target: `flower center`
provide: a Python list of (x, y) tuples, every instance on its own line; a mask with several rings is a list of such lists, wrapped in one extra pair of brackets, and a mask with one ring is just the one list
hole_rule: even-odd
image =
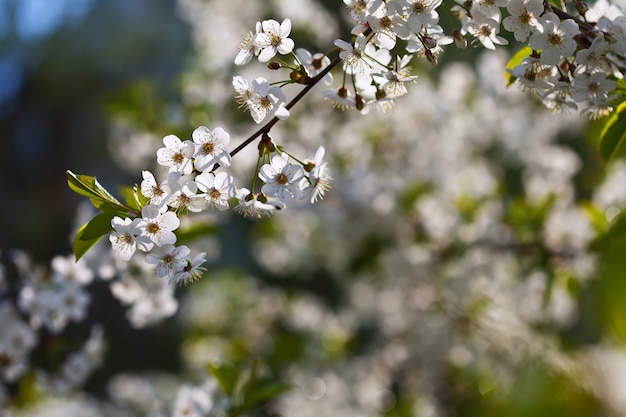
[(537, 70), (536, 75), (538, 77), (541, 79), (545, 79), (551, 76), (552, 74), (552, 68), (549, 66), (543, 66)]
[(202, 147), (202, 151), (203, 153), (208, 155), (213, 153), (215, 149), (214, 143), (212, 142), (205, 142)]
[(532, 19), (532, 15), (526, 11), (519, 16), (519, 21), (524, 25), (529, 25)]
[(276, 182), (280, 185), (284, 185), (289, 183), (289, 179), (287, 175), (283, 173), (279, 173), (276, 177)]
[(392, 20), (389, 16), (385, 16), (381, 18), (380, 23), (381, 27), (384, 29), (391, 29), (392, 27)]
[(262, 107), (268, 109), (272, 107), (272, 103), (270, 99), (266, 97), (263, 97), (260, 101), (261, 108)]
[(185, 155), (181, 152), (177, 152), (172, 155), (172, 160), (175, 164), (179, 165), (183, 163), (185, 159)]
[(560, 35), (556, 33), (554, 34), (549, 34), (548, 37), (548, 41), (550, 45), (555, 46), (562, 44), (562, 39)]
[(220, 198), (222, 194), (218, 189), (214, 188), (212, 188), (209, 192), (208, 194), (211, 199), (216, 200)]
[(177, 203), (178, 207), (184, 207), (188, 205), (189, 205), (190, 199), (191, 198), (184, 194), (180, 194), (177, 198)]
[(282, 39), (280, 35), (273, 33), (270, 35), (271, 39), (271, 45), (276, 47), (281, 43)]
[(130, 234), (128, 233), (125, 234), (119, 237), (119, 240), (125, 244), (131, 244), (132, 242), (132, 238)]
[(149, 234), (156, 234), (160, 229), (159, 223), (153, 222), (147, 225), (146, 229)]
[(484, 25), (480, 27), (479, 32), (480, 36), (487, 38), (491, 35), (491, 29), (489, 26), (485, 25)]
[(353, 10), (356, 12), (360, 12), (366, 9), (367, 5), (366, 1), (364, 0), (360, 0), (354, 5)]
[(152, 187), (152, 194), (155, 196), (162, 196), (164, 193), (163, 189), (162, 189), (160, 184), (158, 184)]
[(426, 10), (426, 6), (422, 1), (418, 1), (414, 3), (412, 9), (413, 13), (419, 14), (424, 12)]

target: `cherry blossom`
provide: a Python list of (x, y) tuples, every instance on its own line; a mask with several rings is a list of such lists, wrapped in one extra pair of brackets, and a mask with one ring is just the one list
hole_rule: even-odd
[(529, 42), (530, 47), (537, 51), (541, 50), (541, 62), (548, 65), (557, 65), (561, 57), (572, 55), (576, 48), (576, 42), (573, 38), (580, 32), (578, 26), (574, 20), (568, 19), (561, 21), (557, 15), (553, 13), (546, 13), (540, 20), (542, 31), (535, 33), (530, 37)]
[(294, 49), (294, 41), (288, 37), (291, 31), (291, 20), (287, 18), (280, 24), (274, 20), (266, 20), (261, 23), (262, 30), (255, 34), (252, 43), (261, 50), (258, 57), (260, 62), (267, 62), (279, 53), (283, 55), (288, 54)]
[(270, 163), (262, 166), (259, 171), (259, 178), (265, 182), (262, 188), (262, 192), (269, 196), (274, 196), (278, 198), (282, 201), (288, 201), (296, 198), (298, 189), (297, 185), (303, 176), (302, 168), (298, 166), (290, 164), (286, 154), (273, 156)]
[(200, 126), (193, 131), (192, 136), (195, 147), (194, 158), (194, 165), (197, 170), (201, 171), (205, 171), (211, 168), (216, 164), (224, 166), (230, 166), (231, 162), (230, 155), (226, 148), (230, 141), (230, 136), (221, 126), (211, 130), (204, 126)]
[(188, 174), (192, 172), (193, 168), (191, 157), (193, 156), (194, 148), (191, 141), (181, 141), (176, 135), (168, 135), (162, 139), (165, 146), (157, 151), (157, 162), (161, 165), (168, 167), (170, 172), (180, 172), (184, 174)]

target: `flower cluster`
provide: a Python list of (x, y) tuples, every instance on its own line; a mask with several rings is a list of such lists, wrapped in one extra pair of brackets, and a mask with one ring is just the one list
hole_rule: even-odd
[(76, 262), (73, 256), (65, 257), (57, 256), (52, 259), (49, 271), (34, 263), (24, 252), (14, 251), (8, 255), (15, 266), (20, 285), (16, 288), (17, 298), (16, 305), (6, 298), (8, 293), (1, 284), (5, 284), (1, 266), (0, 271), (0, 313), (3, 319), (0, 325), (0, 408), (5, 401), (7, 394), (7, 387), (19, 381), (25, 375), (30, 373), (36, 377), (38, 382), (54, 392), (64, 392), (81, 386), (89, 375), (100, 365), (104, 352), (103, 328), (99, 325), (92, 326), (90, 338), (81, 349), (74, 351), (62, 362), (53, 374), (37, 367), (33, 358), (41, 347), (64, 331), (71, 322), (82, 322), (86, 318), (91, 299), (87, 287), (95, 276), (83, 260)]
[(520, 64), (510, 70), (522, 86), (537, 93), (548, 107), (554, 110), (577, 109), (579, 104), (583, 104), (582, 112), (594, 118), (608, 115), (620, 101), (615, 92), (617, 81), (623, 82), (626, 54), (626, 17), (623, 10), (614, 5), (608, 10), (602, 10), (606, 4), (599, 1), (593, 9), (589, 9), (582, 1), (577, 3), (578, 17), (557, 10), (544, 9), (542, 0), (516, 0), (508, 3), (507, 9), (510, 14), (503, 22), (504, 27), (513, 32), (517, 40), (527, 41), (532, 51)]
[(314, 156), (299, 163), (293, 163), (287, 153), (280, 152), (268, 135), (264, 135), (264, 146), (259, 159), (264, 158), (268, 162), (260, 167), (258, 177), (263, 183), (260, 192), (254, 193), (255, 178), (251, 189), (236, 187), (233, 176), (224, 171), (214, 172), (218, 166), (228, 167), (231, 162), (231, 156), (224, 147), (230, 142), (230, 134), (220, 127), (211, 130), (203, 125), (193, 131), (192, 140), (182, 140), (173, 135), (168, 135), (163, 140), (164, 147), (157, 150), (157, 163), (168, 169), (166, 178), (157, 180), (152, 172), (144, 171), (140, 189), (146, 203), (137, 218), (114, 216), (111, 222), (113, 232), (108, 236), (114, 252), (124, 261), (129, 261), (138, 249), (146, 254), (145, 261), (153, 266), (157, 277), (168, 278), (170, 283), (188, 284), (200, 278), (206, 270), (203, 266), (207, 259), (204, 251), (191, 258), (189, 246), (183, 245), (176, 246), (177, 238), (175, 233), (181, 224), (179, 216), (188, 212), (198, 213), (209, 210), (223, 211), (230, 208), (230, 200), (235, 199), (234, 210), (245, 216), (260, 217), (284, 208), (286, 203), (298, 198), (307, 199), (312, 203), (323, 197), (332, 180), (324, 158), (324, 147), (319, 148)]
[[(338, 38), (333, 44), (341, 50), (338, 59), (342, 62), (344, 75), (341, 86), (322, 92), (323, 96), (342, 109), (355, 108), (365, 114), (374, 109), (385, 111), (391, 107), (395, 98), (406, 94), (405, 84), (416, 81), (408, 65), (414, 56), (423, 57), (435, 65), (444, 46), (454, 43), (463, 49), (467, 44), (466, 36), (488, 49), (496, 49), (496, 45), (505, 45), (509, 42), (499, 34), (502, 28), (513, 34), (515, 40), (529, 44), (527, 57), (509, 71), (523, 86), (538, 93), (548, 107), (555, 110), (576, 109), (578, 103), (586, 103), (582, 111), (596, 117), (608, 114), (621, 100), (615, 94), (616, 80), (623, 80), (626, 50), (626, 19), (622, 8), (600, 1), (591, 9), (581, 1), (576, 3), (577, 16), (547, 5), (541, 0), (486, 1), (478, 0), (461, 2), (453, 8), (462, 24), (448, 36), (439, 24), (438, 10), (442, 0), (343, 0), (354, 23), (352, 32), (356, 37), (350, 42)], [(248, 63), (255, 56), (274, 70), (283, 66), (292, 70), (291, 81), (306, 84), (331, 62), (325, 53), (312, 54), (302, 48), (292, 53), (294, 42), (288, 38), (291, 26), (288, 18), (281, 24), (273, 20), (257, 23), (255, 33), (250, 32), (241, 44), (235, 63), (241, 65)], [(238, 76), (233, 83), (243, 106), (249, 110), (254, 120), (259, 123), (275, 116), (281, 119), (288, 117), (283, 93), (276, 86), (271, 93), (265, 78), (256, 79), (251, 88)], [(293, 54), (295, 66), (285, 63), (283, 58), (272, 61), (277, 54)], [(403, 56), (393, 56), (391, 51), (403, 51)]]
[[(110, 293), (124, 304), (132, 327), (143, 327), (173, 315), (179, 306), (170, 283), (186, 284), (201, 278), (212, 249), (194, 255), (191, 248), (181, 244), (182, 215), (234, 210), (248, 217), (264, 217), (299, 200), (315, 202), (324, 197), (332, 180), (325, 153), (332, 153), (347, 171), (335, 186), (344, 191), (317, 213), (288, 212), (273, 219), (274, 233), (251, 243), (253, 255), (263, 271), (290, 282), (288, 290), (265, 284), (261, 275), (218, 272), (188, 295), (181, 316), (189, 332), (181, 346), (182, 369), (205, 368), (208, 359), (254, 354), (295, 383), (291, 392), (264, 410), (267, 414), (302, 415), (460, 414), (457, 407), (489, 405), (491, 395), (472, 396), (463, 391), (470, 383), (506, 398), (517, 368), (527, 369), (525, 358), (556, 375), (554, 387), (596, 398), (604, 410), (624, 410), (619, 388), (626, 365), (626, 355), (605, 340), (576, 342), (566, 350), (554, 341), (578, 327), (588, 299), (605, 300), (584, 286), (596, 275), (596, 254), (589, 251), (589, 244), (614, 222), (625, 202), (626, 165), (615, 165), (590, 202), (576, 201), (576, 180), (583, 162), (571, 146), (554, 142), (558, 132), (580, 131), (576, 118), (538, 114), (520, 92), (499, 90), (493, 72), (504, 67), (503, 54), (491, 54), (477, 64), (478, 78), (465, 65), (448, 66), (438, 87), (422, 81), (409, 92), (407, 85), (417, 80), (408, 67), (416, 55), (434, 63), (446, 44), (466, 45), (466, 35), (489, 50), (508, 42), (499, 35), (501, 26), (530, 47), (527, 56), (511, 71), (517, 81), (560, 109), (588, 102), (586, 112), (598, 116), (611, 107), (623, 75), (623, 10), (598, 1), (591, 10), (578, 10), (579, 18), (537, 1), (466, 1), (455, 8), (462, 26), (448, 37), (438, 23), (441, 0), (343, 0), (356, 23), (351, 41), (336, 39), (337, 58), (299, 48), (290, 40), (291, 20), (259, 22), (243, 41), (234, 64), (244, 65), (256, 57), (271, 69), (287, 68), (289, 79), (274, 83), (263, 77), (232, 79), (238, 102), (262, 128), (229, 153), (230, 135), (224, 128), (197, 127), (188, 141), (169, 134), (155, 156), (161, 170), (143, 171), (136, 207), (112, 218), (109, 238), (114, 254), (92, 252), (77, 262), (70, 258), (54, 258), (48, 275), (17, 256), (14, 261), (20, 273), (15, 306), (6, 298), (0, 269), (0, 405), (16, 387), (27, 386), (39, 344), (55, 347), (37, 333), (56, 335), (71, 322), (83, 320), (91, 303), (102, 300), (85, 287), (98, 277), (111, 280)], [(37, 387), (71, 394), (42, 402), (50, 415), (167, 415), (164, 399), (171, 396), (171, 416), (245, 414), (240, 408), (252, 395), (230, 401), (218, 392), (216, 381), (192, 385), (170, 380), (158, 391), (160, 377), (117, 374), (108, 385), (111, 402), (87, 402), (76, 390), (101, 360), (104, 336), (96, 325), (88, 342), (55, 367), (55, 375), (36, 371)], [(282, 87), (289, 83), (304, 85), (303, 93), (321, 81), (328, 85), (340, 78), (342, 84), (321, 94), (340, 108), (353, 108), (363, 113), (387, 109), (402, 95), (406, 103), (387, 115), (371, 113), (366, 120), (340, 116), (326, 105), (271, 133), (293, 138), (288, 147), (276, 144), (269, 133), (274, 124), (289, 117), (301, 94), (289, 102)], [(243, 188), (230, 170), (235, 154), (258, 138), (258, 165)], [(290, 150), (308, 147), (312, 137), (336, 137), (305, 159)], [(325, 293), (340, 292), (331, 287), (317, 293), (312, 281), (341, 285), (343, 295), (334, 301)], [(280, 387), (264, 380), (254, 395), (263, 396)], [(599, 330), (600, 334), (623, 338), (619, 330)], [(235, 393), (256, 385), (239, 380)], [(329, 72), (334, 66), (343, 70), (341, 78)], [(212, 0), (200, 1), (213, 14)], [(620, 318), (623, 310), (605, 309)]]
[[(581, 2), (576, 3), (576, 15), (549, 5), (540, 0), (476, 0), (462, 2), (453, 7), (461, 26), (448, 35), (440, 24), (438, 10), (443, 0), (343, 0), (354, 23), (351, 40), (336, 39), (330, 53), (313, 52), (296, 46), (291, 37), (291, 21), (288, 17), (281, 22), (272, 19), (257, 22), (254, 30), (246, 34), (234, 59), (236, 66), (246, 65), (256, 58), (270, 70), (288, 70), (286, 79), (273, 82), (262, 76), (249, 81), (240, 75), (233, 76), (232, 83), (239, 106), (249, 112), (255, 123), (264, 125), (232, 151), (227, 151), (231, 135), (220, 126), (212, 130), (202, 126), (194, 130), (191, 141), (168, 135), (163, 140), (164, 146), (157, 151), (157, 163), (168, 170), (168, 176), (158, 182), (153, 173), (144, 170), (140, 193), (148, 200), (133, 217), (115, 217), (111, 222), (114, 232), (109, 236), (115, 252), (126, 262), (138, 250), (147, 254), (146, 261), (155, 266), (156, 275), (175, 283), (189, 284), (203, 275), (206, 252), (192, 257), (188, 246), (176, 246), (176, 231), (180, 225), (179, 215), (215, 209), (221, 211), (231, 208), (247, 217), (261, 217), (281, 209), (298, 198), (316, 202), (329, 189), (331, 178), (322, 146), (312, 158), (302, 161), (274, 142), (269, 133), (277, 122), (290, 117), (290, 109), (320, 80), (329, 86), (335, 78), (330, 72), (336, 67), (342, 69), (341, 84), (321, 92), (323, 97), (342, 109), (353, 108), (364, 114), (377, 110), (384, 112), (392, 107), (396, 99), (407, 94), (407, 84), (417, 81), (409, 66), (416, 56), (436, 65), (444, 46), (452, 44), (464, 49), (468, 37), (489, 50), (509, 42), (499, 34), (503, 27), (518, 41), (529, 43), (516, 65), (510, 64), (510, 76), (526, 88), (534, 91), (554, 110), (577, 108), (577, 103), (586, 103), (583, 112), (596, 116), (605, 115), (624, 99), (617, 92), (618, 83), (623, 83), (626, 48), (626, 18), (622, 9), (599, 2), (591, 9)], [(249, 187), (237, 187), (233, 176), (217, 168), (227, 169), (237, 153), (257, 139), (259, 152), (257, 167)], [(283, 87), (290, 84), (305, 87), (289, 102)], [(264, 182), (259, 191), (255, 186), (258, 180)]]

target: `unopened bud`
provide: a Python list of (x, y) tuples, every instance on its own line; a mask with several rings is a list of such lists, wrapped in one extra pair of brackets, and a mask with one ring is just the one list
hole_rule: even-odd
[(290, 72), (290, 79), (295, 82), (300, 83), (303, 77), (302, 76), (298, 71), (294, 71)]
[(322, 67), (322, 59), (320, 58), (316, 58), (312, 60), (311, 65), (311, 66), (317, 70), (320, 70)]
[(275, 61), (271, 61), (267, 63), (267, 68), (272, 70), (276, 70), (281, 68), (281, 64)]
[(265, 133), (264, 132), (258, 146), (259, 154), (261, 156), (268, 154), (275, 151), (276, 149), (269, 134)]
[(589, 9), (588, 5), (585, 2), (578, 0), (575, 3), (575, 7), (578, 13), (582, 16), (584, 16)]
[(342, 86), (338, 90), (337, 95), (342, 98), (346, 98), (348, 94), (348, 92), (346, 88)]
[(376, 99), (378, 100), (382, 99), (386, 97), (386, 94), (384, 90), (377, 90), (375, 96)]
[(355, 99), (355, 101), (356, 109), (360, 111), (365, 107), (365, 103), (363, 98), (360, 94), (356, 94)]
[(458, 29), (454, 29), (452, 33), (455, 45), (457, 48), (462, 50), (466, 49), (467, 45), (467, 41), (466, 39), (461, 33)]

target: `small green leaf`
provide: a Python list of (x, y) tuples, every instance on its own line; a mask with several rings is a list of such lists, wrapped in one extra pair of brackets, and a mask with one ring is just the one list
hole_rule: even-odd
[(240, 373), (240, 369), (234, 365), (222, 363), (212, 363), (208, 365), (208, 369), (218, 382), (223, 391), (229, 396), (232, 397), (239, 379)]
[(134, 187), (123, 187), (120, 192), (127, 206), (138, 212), (149, 202), (149, 199), (143, 196), (140, 191), (137, 185), (132, 186)]
[(103, 187), (94, 177), (83, 175), (77, 175), (68, 170), (67, 172), (68, 184), (71, 189), (78, 194), (88, 197), (94, 206), (100, 210), (120, 214), (126, 213), (133, 210), (133, 209), (124, 205), (120, 202)]
[(614, 247), (626, 247), (626, 215), (623, 212), (613, 219), (605, 232), (601, 234), (593, 240), (590, 246), (590, 250), (599, 253), (603, 253), (608, 251)]
[(529, 46), (525, 46), (514, 54), (512, 58), (508, 62), (506, 66), (506, 70), (505, 74), (506, 84), (507, 87), (511, 85), (517, 78), (511, 74), (509, 70), (511, 70), (518, 66), (524, 59), (532, 54), (533, 50)]
[(261, 380), (259, 381), (255, 381), (251, 386), (247, 387), (247, 391), (244, 394), (244, 402), (243, 407), (247, 409), (252, 409), (261, 404), (271, 400), (281, 394), (291, 389), (291, 385), (273, 380)]
[(94, 207), (101, 211), (117, 215), (121, 217), (127, 217), (128, 212), (132, 210), (128, 207), (121, 206), (113, 203), (100, 200), (99, 199), (91, 198), (90, 201)]
[(583, 202), (580, 207), (586, 215), (587, 218), (596, 233), (601, 234), (607, 231), (609, 224), (604, 210), (590, 202)]
[(610, 159), (616, 152), (626, 138), (626, 102), (622, 102), (612, 114), (605, 118), (605, 123), (600, 135), (600, 153), (603, 159), (606, 160)]
[(614, 92), (618, 94), (619, 95), (626, 95), (626, 82), (624, 79), (618, 78), (614, 80), (616, 81), (616, 86)]
[(90, 221), (81, 227), (76, 234), (73, 244), (73, 250), (76, 260), (78, 260), (96, 243), (105, 235), (112, 230), (111, 221), (115, 215), (114, 213), (108, 213), (104, 212), (97, 215)]

